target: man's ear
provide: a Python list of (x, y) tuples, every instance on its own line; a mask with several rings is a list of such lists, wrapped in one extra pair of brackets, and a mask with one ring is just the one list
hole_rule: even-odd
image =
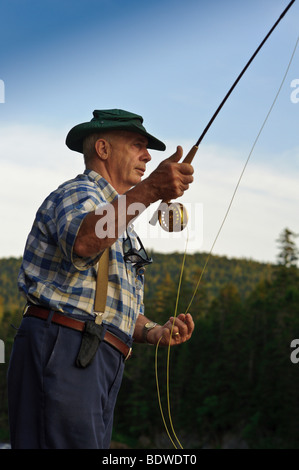
[(107, 160), (111, 152), (111, 147), (108, 141), (102, 138), (100, 139), (98, 139), (95, 143), (95, 150), (97, 154), (101, 160)]

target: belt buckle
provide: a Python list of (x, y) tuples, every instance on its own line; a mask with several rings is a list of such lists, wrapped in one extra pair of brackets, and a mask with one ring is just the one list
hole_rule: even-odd
[(132, 353), (132, 347), (130, 347), (128, 353), (125, 358), (124, 361), (126, 361), (131, 357)]

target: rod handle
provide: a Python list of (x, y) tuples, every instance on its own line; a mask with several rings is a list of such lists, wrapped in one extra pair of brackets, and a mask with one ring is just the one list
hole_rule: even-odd
[(183, 163), (187, 163), (191, 164), (192, 161), (198, 149), (198, 146), (194, 145), (186, 156), (183, 161)]

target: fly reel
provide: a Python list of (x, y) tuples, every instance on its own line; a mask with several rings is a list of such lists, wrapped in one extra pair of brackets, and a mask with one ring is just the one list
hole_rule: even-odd
[(183, 230), (187, 226), (188, 220), (188, 214), (186, 208), (181, 203), (175, 202), (166, 203), (168, 202), (162, 202), (157, 210), (157, 220), (150, 222), (153, 225), (158, 221), (163, 230), (170, 232), (179, 232)]
[[(187, 226), (188, 220), (188, 213), (183, 204), (176, 202), (168, 202), (162, 201), (149, 222), (151, 225), (155, 225), (158, 222), (163, 229), (168, 232), (179, 232), (183, 230)], [(191, 149), (188, 154), (185, 158), (183, 162), (191, 164), (192, 161), (199, 147), (195, 145)]]
[[(176, 202), (168, 202), (162, 201), (149, 222), (151, 225), (155, 225), (159, 221), (160, 226), (167, 232), (179, 232), (183, 230), (187, 226), (188, 220), (188, 213), (183, 204)], [(198, 149), (198, 145), (194, 145), (191, 149), (185, 158), (183, 162), (191, 164), (192, 161)]]

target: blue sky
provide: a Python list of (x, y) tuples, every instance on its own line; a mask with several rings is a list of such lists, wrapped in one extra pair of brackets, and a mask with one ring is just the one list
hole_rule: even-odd
[[(168, 144), (165, 153), (153, 152), (148, 170), (152, 171), (160, 160), (170, 155), (178, 144), (182, 145), (186, 153), (196, 141), (220, 102), (247, 61), (288, 3), (284, 0), (154, 0), (150, 2), (127, 0), (44, 1), (8, 0), (1, 4), (0, 53), (0, 79), (5, 83), (5, 102), (0, 104), (0, 149), (2, 226), (0, 256), (20, 256), (36, 210), (45, 196), (60, 183), (83, 170), (81, 155), (69, 151), (64, 144), (66, 133), (74, 125), (91, 119), (93, 109), (123, 108), (142, 115), (147, 130)], [(188, 247), (189, 251), (208, 251), (214, 239), (250, 149), (278, 89), (298, 36), (299, 5), (296, 1), (242, 79), (206, 136), (194, 161), (195, 181), (182, 200), (190, 205), (190, 231), (196, 232)], [(278, 100), (254, 151), (227, 221), (214, 249), (215, 254), (274, 261), (277, 252), (275, 240), (285, 226), (299, 234), (298, 202), (299, 150), (298, 136), (299, 104), (291, 101), (291, 82), (299, 77), (299, 52), (298, 48)], [(168, 240), (158, 227), (156, 233), (142, 233), (146, 246), (165, 252), (184, 249), (185, 235)], [(146, 227), (152, 211), (151, 207), (140, 221)]]

